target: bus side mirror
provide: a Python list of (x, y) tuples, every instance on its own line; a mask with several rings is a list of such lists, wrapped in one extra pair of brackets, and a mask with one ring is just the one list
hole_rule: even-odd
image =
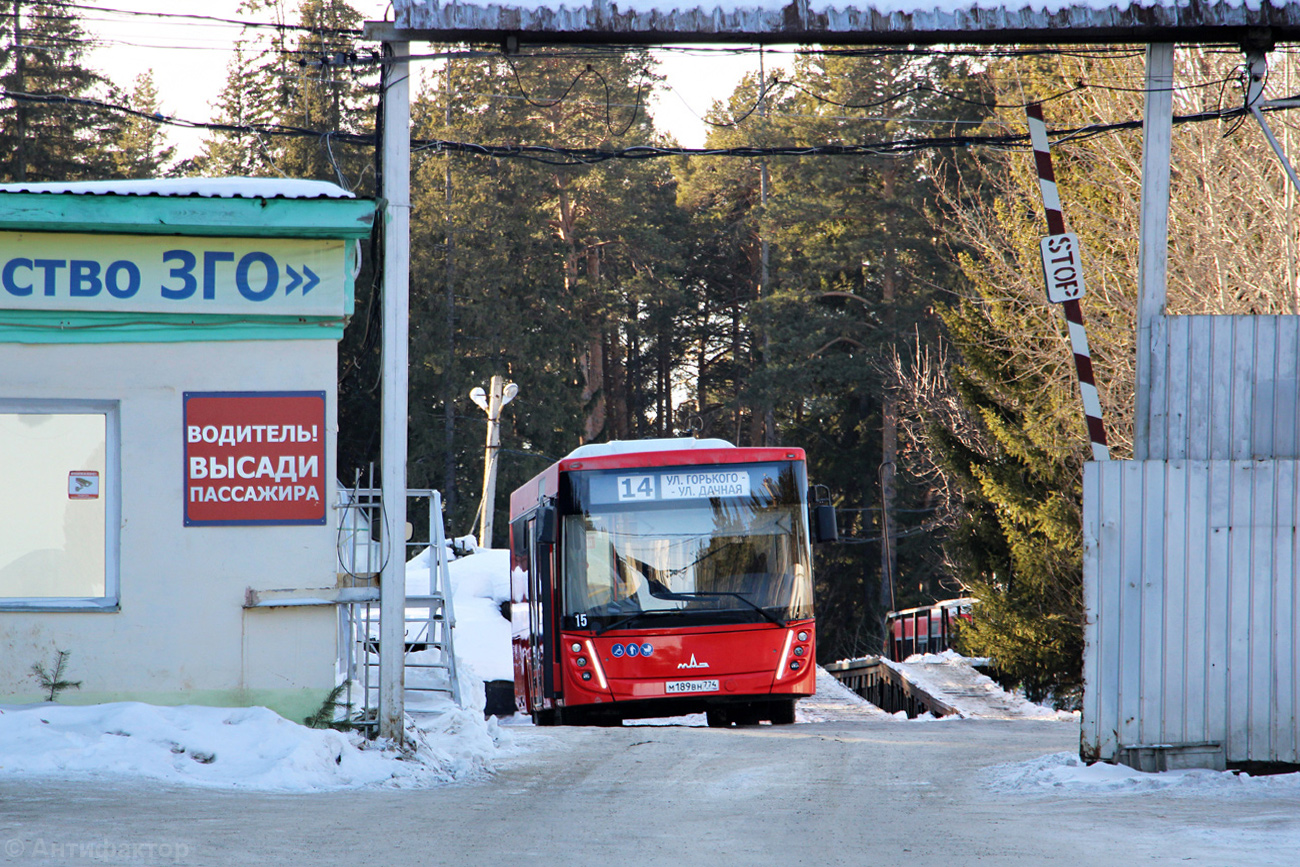
[(818, 504), (813, 507), (813, 529), (814, 541), (818, 543), (837, 542), (838, 538), (837, 516), (834, 506), (830, 504)]
[(546, 545), (555, 545), (557, 538), (557, 514), (554, 506), (543, 507), (540, 513), (538, 534), (539, 542)]

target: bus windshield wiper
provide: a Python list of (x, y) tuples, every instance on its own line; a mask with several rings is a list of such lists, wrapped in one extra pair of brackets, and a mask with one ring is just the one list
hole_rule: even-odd
[(639, 611), (604, 625), (596, 624), (593, 628), (594, 634), (598, 636), (605, 632), (647, 617), (652, 617), (666, 612), (652, 610), (650, 611)]
[(734, 597), (752, 608), (767, 620), (780, 627), (786, 627), (786, 621), (771, 614), (742, 593), (731, 591), (672, 591), (663, 586), (652, 583), (650, 587), (650, 594), (657, 598), (680, 601), (688, 601), (695, 598), (726, 597)]

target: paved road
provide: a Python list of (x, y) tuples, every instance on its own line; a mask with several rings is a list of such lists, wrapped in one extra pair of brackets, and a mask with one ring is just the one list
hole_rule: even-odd
[(1296, 840), (1300, 799), (1216, 802), (1209, 797), (1181, 798), (1164, 793), (1125, 796), (1011, 797), (992, 794), (983, 768), (1077, 748), (1077, 726), (1068, 723), (976, 720), (908, 723), (878, 717), (745, 729), (659, 727), (515, 729), (527, 751), (505, 761), (494, 779), (434, 789), (369, 791), (287, 796), (166, 788), (139, 784), (0, 781), (0, 864), (142, 864), (239, 865), (504, 865), (728, 867), (732, 865), (965, 865), (1295, 864), (1295, 851), (1277, 851), (1277, 839)]

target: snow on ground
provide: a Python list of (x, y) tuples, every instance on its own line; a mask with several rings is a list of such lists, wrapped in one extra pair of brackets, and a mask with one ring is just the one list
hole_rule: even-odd
[(816, 695), (798, 701), (796, 709), (796, 722), (807, 723), (869, 718), (888, 719), (887, 713), (850, 690), (819, 665), (816, 672)]
[[(514, 680), (510, 621), (502, 615), (501, 603), (509, 600), (509, 551), (505, 549), (483, 549), (476, 546), (473, 537), (464, 537), (456, 543), (472, 553), (449, 561), (448, 568), (455, 625), (453, 637), (463, 704), (481, 712), (485, 705), (484, 681)], [(407, 686), (445, 686), (445, 678), (439, 671), (418, 669), (415, 665), (439, 662), (438, 652), (431, 650), (408, 654)], [(426, 595), (429, 591), (429, 562), (431, 549), (426, 548), (407, 563), (406, 586), (408, 595)], [(407, 694), (408, 706), (418, 710), (438, 710), (440, 699), (437, 695), (413, 691)], [(408, 638), (416, 626), (408, 624)], [(413, 614), (425, 611), (411, 606)]]
[[(442, 669), (408, 669), (409, 746), (406, 751), (350, 733), (306, 728), (263, 708), (161, 707), (132, 702), (72, 707), (49, 703), (0, 709), (0, 774), (84, 778), (143, 778), (175, 784), (268, 791), (301, 792), (364, 787), (423, 787), (490, 775), (498, 758), (526, 749), (494, 719), (483, 720), (484, 680), (512, 680), (511, 627), (500, 606), (509, 596), (509, 551), (477, 549), (470, 537), (457, 543), (472, 552), (449, 562), (455, 622), (454, 638), (464, 709), (454, 706), (445, 694), (409, 688), (447, 685)], [(1073, 719), (1008, 694), (953, 652), (890, 663), (927, 691), (957, 708), (963, 716), (1008, 719)], [(1081, 791), (1135, 789), (1154, 776), (1116, 769), (1084, 769), (1067, 753), (1003, 769), (995, 784), (1009, 791), (1030, 791), (1065, 786)], [(796, 720), (802, 723), (865, 719), (890, 720), (890, 716), (848, 690), (819, 666), (816, 695), (798, 702)], [(428, 594), (429, 553), (427, 549), (407, 564), (407, 593)], [(705, 726), (704, 714), (633, 722), (637, 725)], [(408, 654), (408, 663), (438, 663), (438, 650)], [(1177, 785), (1188, 785), (1204, 772), (1181, 772)], [(420, 630), (421, 624), (408, 624), (408, 633)], [(1282, 791), (1300, 791), (1300, 782)]]
[(899, 663), (882, 657), (881, 661), (902, 674), (911, 683), (958, 711), (958, 718), (1001, 719), (1028, 719), (1075, 721), (1079, 718), (1075, 713), (1054, 710), (1028, 701), (1022, 696), (1008, 692), (994, 681), (976, 670), (971, 664), (978, 661), (965, 658), (951, 649), (939, 654), (916, 654)]
[(1300, 773), (1253, 777), (1247, 774), (1200, 769), (1178, 770), (1155, 773), (1137, 771), (1126, 766), (1101, 763), (1087, 765), (1075, 753), (1061, 752), (1022, 762), (995, 766), (986, 771), (990, 788), (1004, 794), (1037, 795), (1120, 795), (1148, 793), (1158, 791), (1187, 796), (1300, 798)]
[[(0, 707), (0, 775), (71, 778), (142, 778), (183, 785), (283, 792), (304, 792), (361, 787), (423, 787), (489, 776), (498, 758), (520, 750), (512, 734), (502, 730), (496, 719), (483, 720), (484, 679), (512, 679), (509, 621), (503, 618), (498, 603), (508, 597), (508, 552), (478, 550), (449, 564), (457, 628), (455, 638), (464, 709), (456, 707), (443, 693), (407, 691), (409, 746), (402, 751), (383, 741), (370, 742), (359, 734), (307, 728), (264, 708), (163, 707), (134, 702), (73, 707), (50, 703)], [(428, 550), (407, 565), (408, 593), (428, 594)], [(407, 686), (446, 685), (441, 671), (411, 669)], [(408, 655), (409, 662), (437, 662), (437, 650)]]
[(454, 708), (419, 728), (411, 724), (407, 733), (414, 746), (402, 752), (382, 742), (368, 742), (358, 734), (310, 728), (294, 723), (265, 708), (163, 707), (134, 702), (67, 707), (50, 703), (0, 708), (0, 775), (71, 778), (142, 778), (183, 785), (284, 792), (304, 792), (361, 787), (424, 787), (486, 776), (491, 772), (495, 756), (511, 747), (513, 738), (479, 713)]

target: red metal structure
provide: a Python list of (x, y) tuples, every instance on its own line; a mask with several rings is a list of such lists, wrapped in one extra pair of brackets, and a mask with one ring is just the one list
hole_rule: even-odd
[(721, 440), (671, 439), (582, 446), (512, 493), (510, 507), (512, 615), (516, 705), (540, 724), (618, 724), (624, 719), (706, 712), (709, 725), (793, 723), (796, 700), (814, 693), (815, 645), (810, 539), (834, 539), (834, 511), (827, 501), (810, 505), (803, 450), (788, 448), (737, 448)]
[(958, 625), (962, 620), (970, 621), (972, 606), (979, 601), (969, 597), (936, 602), (929, 606), (890, 612), (887, 617), (886, 625), (888, 637), (885, 650), (887, 658), (901, 662), (913, 654), (939, 653), (953, 646)]

